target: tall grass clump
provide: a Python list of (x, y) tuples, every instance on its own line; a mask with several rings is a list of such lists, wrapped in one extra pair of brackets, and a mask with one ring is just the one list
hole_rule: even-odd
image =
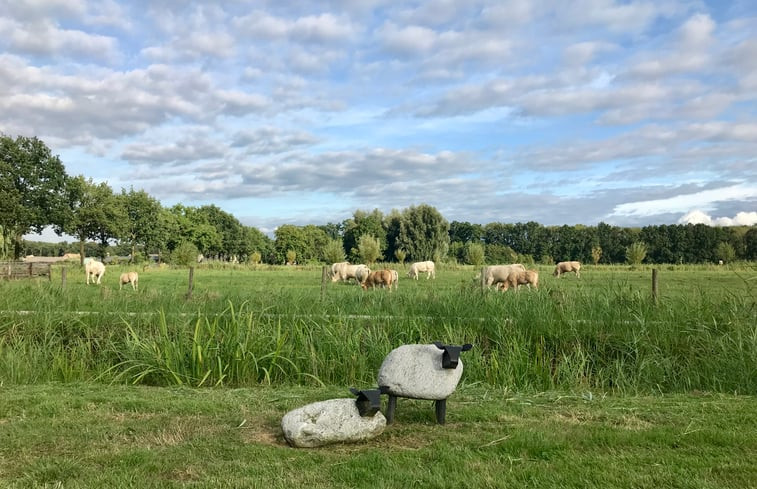
[(403, 344), (442, 341), (448, 343), (474, 343), (474, 349), (463, 356), (464, 380), (521, 390), (590, 389), (625, 392), (684, 391), (757, 392), (757, 282), (748, 270), (735, 274), (724, 267), (664, 270), (659, 300), (652, 301), (647, 270), (616, 267), (589, 267), (581, 278), (550, 279), (550, 266), (537, 266), (545, 274), (539, 289), (502, 292), (481, 289), (472, 266), (439, 269), (436, 280), (400, 280), (399, 290), (363, 291), (354, 284), (320, 283), (321, 267), (289, 267), (249, 269), (196, 269), (195, 292), (186, 298), (186, 270), (147, 270), (140, 274), (140, 291), (120, 290), (110, 282), (96, 288), (71, 280), (65, 289), (54, 282), (0, 283), (0, 382), (23, 383), (96, 379), (106, 382), (193, 386), (279, 384), (375, 385), (377, 371), (387, 352)]

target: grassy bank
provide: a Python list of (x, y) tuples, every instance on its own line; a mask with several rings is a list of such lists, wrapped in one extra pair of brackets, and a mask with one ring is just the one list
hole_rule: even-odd
[(753, 456), (757, 451), (757, 398), (707, 393), (648, 396), (605, 396), (587, 391), (526, 394), (478, 386), (462, 386), (448, 401), (448, 424), (435, 426), (430, 402), (400, 400), (395, 424), (374, 440), (354, 445), (339, 445), (318, 449), (291, 449), (284, 443), (279, 425), (283, 414), (306, 403), (337, 397), (348, 397), (347, 389), (290, 387), (239, 389), (199, 389), (54, 383), (0, 388), (0, 486), (8, 489), (60, 488), (284, 488), (299, 487), (322, 488), (383, 487), (490, 488), (496, 487), (585, 488), (589, 487), (742, 488), (756, 487), (757, 471)]
[(84, 381), (199, 386), (309, 385), (374, 385), (377, 369), (387, 352), (401, 344), (439, 340), (450, 343), (474, 343), (474, 349), (463, 356), (468, 381), (527, 392), (557, 389), (592, 389), (628, 393), (709, 391), (752, 394), (757, 392), (757, 291), (754, 268), (661, 267), (659, 301), (651, 300), (650, 270), (625, 267), (586, 267), (580, 280), (571, 275), (556, 280), (550, 274), (551, 268), (543, 267), (540, 289), (503, 293), (481, 290), (474, 278), (477, 271), (471, 267), (440, 268), (437, 280), (401, 280), (398, 291), (363, 291), (352, 285), (327, 283), (322, 289), (320, 267), (283, 267), (196, 269), (194, 294), (187, 299), (188, 270), (149, 269), (141, 273), (139, 291), (118, 290), (117, 276), (123, 269), (109, 267), (102, 286), (85, 286), (81, 271), (70, 270), (65, 288), (55, 274), (52, 281), (0, 282), (0, 383), (23, 384), (53, 381)]

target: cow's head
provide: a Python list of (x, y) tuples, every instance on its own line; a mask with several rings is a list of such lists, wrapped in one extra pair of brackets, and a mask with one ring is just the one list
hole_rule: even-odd
[(369, 416), (373, 416), (381, 409), (381, 400), (380, 396), (385, 393), (386, 388), (381, 388), (365, 390), (358, 390), (354, 388), (350, 388), (351, 393), (357, 396), (356, 403), (360, 416), (366, 417)]
[(445, 345), (440, 342), (434, 342), (435, 346), (443, 351), (442, 362), (442, 367), (445, 369), (453, 369), (457, 368), (459, 360), (459, 356), (462, 351), (467, 351), (472, 348), (472, 344), (456, 345)]

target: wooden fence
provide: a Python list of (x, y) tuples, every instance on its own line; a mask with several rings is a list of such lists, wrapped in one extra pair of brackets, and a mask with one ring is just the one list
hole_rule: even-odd
[(47, 277), (51, 280), (51, 264), (43, 262), (31, 262), (9, 261), (7, 262), (0, 262), (0, 279), (6, 280), (32, 278), (37, 277)]

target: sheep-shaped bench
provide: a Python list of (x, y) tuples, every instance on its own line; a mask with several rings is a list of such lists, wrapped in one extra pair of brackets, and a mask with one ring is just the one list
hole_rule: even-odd
[(455, 391), (463, 372), (463, 365), (459, 358), (461, 352), (471, 350), (472, 344), (457, 346), (436, 342), (432, 344), (411, 344), (401, 346), (393, 350), (385, 357), (378, 374), (378, 383), (380, 391), (389, 395), (387, 409), (385, 415), (388, 425), (393, 422), (398, 397), (435, 400), (436, 422), (444, 425), (446, 416), (446, 399)]

